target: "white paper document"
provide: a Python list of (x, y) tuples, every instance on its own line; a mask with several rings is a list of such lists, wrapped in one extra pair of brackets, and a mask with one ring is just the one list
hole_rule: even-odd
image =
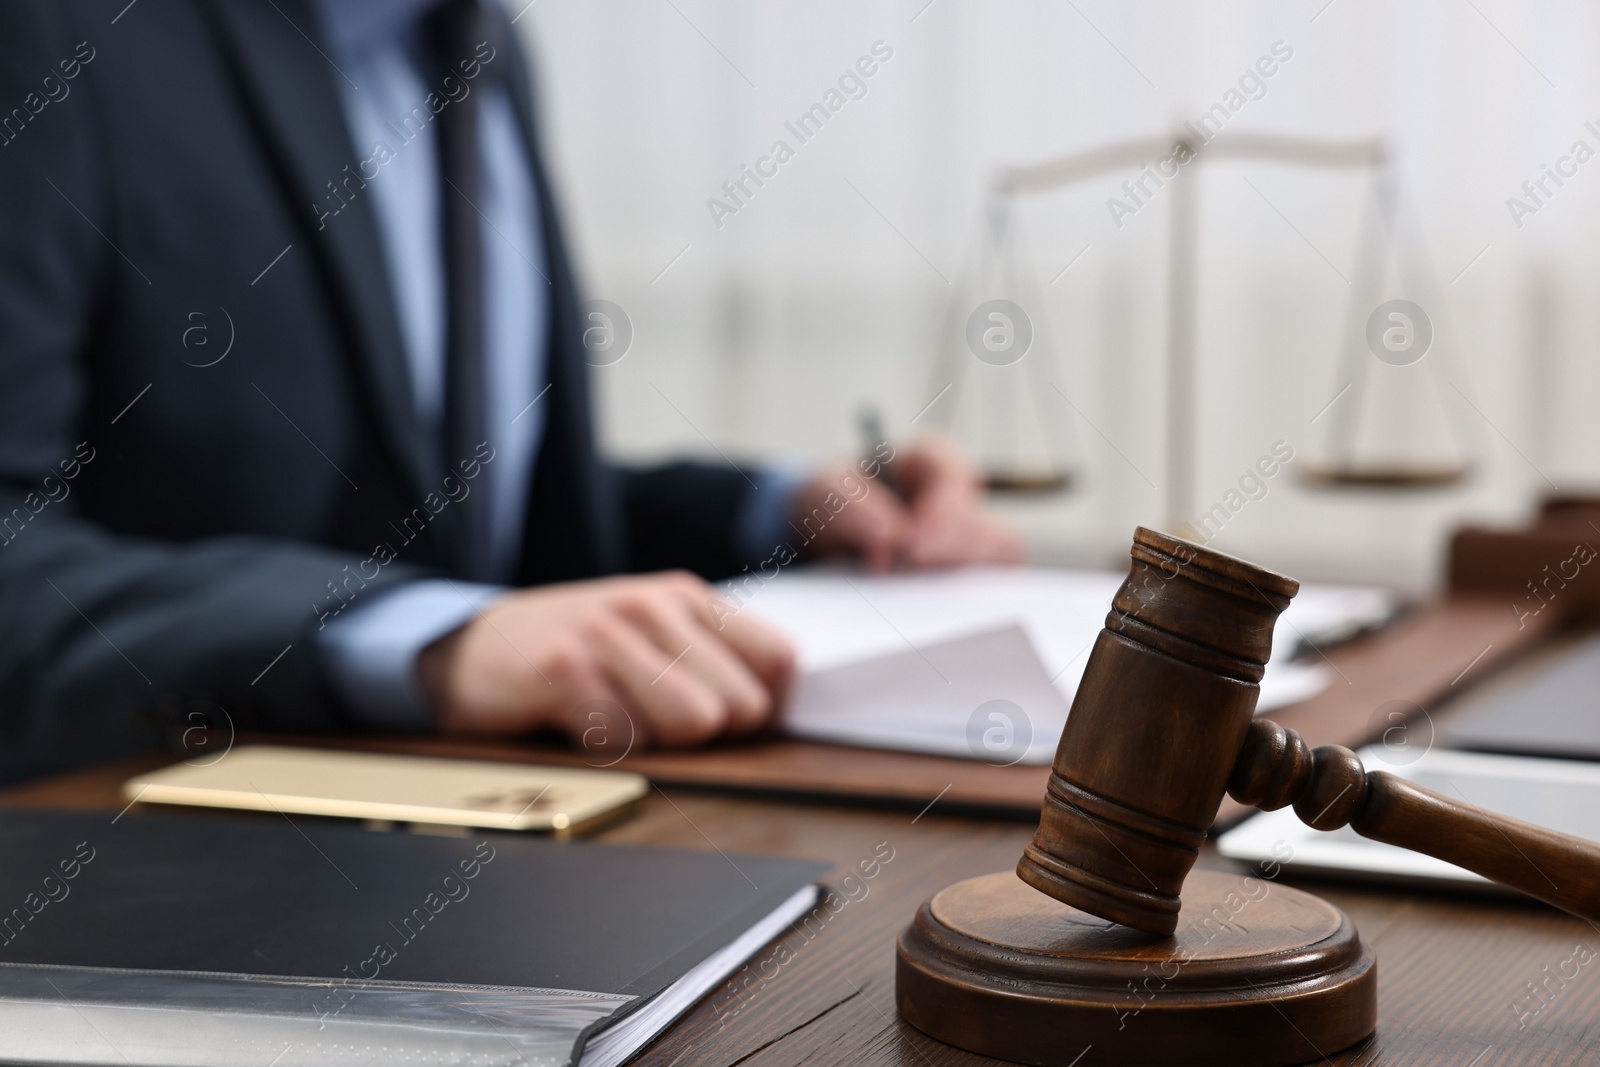
[[(997, 764), (1050, 762), (1091, 648), (1125, 573), (1027, 568), (976, 568), (956, 571), (873, 577), (836, 569), (789, 570), (763, 583), (753, 578), (727, 583), (725, 593), (739, 610), (761, 618), (788, 634), (798, 649), (800, 674), (786, 705), (782, 725), (792, 736), (977, 759)], [(1290, 659), (1303, 646), (1318, 646), (1385, 622), (1397, 607), (1393, 595), (1380, 589), (1304, 585), (1275, 627), (1273, 653), (1261, 685), (1260, 712), (1312, 697), (1327, 685), (1332, 671), (1316, 657)]]

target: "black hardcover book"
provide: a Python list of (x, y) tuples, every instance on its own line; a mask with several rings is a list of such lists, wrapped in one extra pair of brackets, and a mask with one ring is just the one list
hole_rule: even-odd
[(305, 820), (151, 817), (0, 811), (0, 1061), (25, 1063), (204, 1064), (210, 1067), (386, 1062), (405, 1054), (422, 1063), (615, 1065), (624, 1061), (755, 952), (815, 906), (823, 864), (748, 856), (564, 842), (493, 833), (464, 838), (373, 832)]

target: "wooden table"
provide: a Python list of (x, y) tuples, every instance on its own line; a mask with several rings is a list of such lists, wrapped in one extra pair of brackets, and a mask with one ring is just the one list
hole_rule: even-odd
[[(797, 931), (758, 954), (754, 968), (714, 992), (633, 1062), (652, 1065), (945, 1064), (997, 1063), (938, 1044), (896, 1019), (893, 986), (894, 939), (923, 899), (952, 881), (1013, 866), (1032, 828), (1021, 823), (942, 813), (935, 798), (921, 814), (715, 795), (670, 787), (655, 790), (635, 817), (601, 832), (600, 840), (723, 851), (814, 858), (836, 863), (835, 889), (846, 901), (811, 940)], [(1364, 1067), (1375, 1064), (1490, 1067), (1600, 1064), (1600, 929), (1538, 905), (1325, 886), (1311, 887), (1348, 911), (1379, 956), (1379, 1030), (1373, 1042), (1319, 1062)], [(159, 754), (12, 788), (0, 794), (6, 804), (115, 811), (124, 807), (117, 788), (128, 775), (173, 761)], [(846, 870), (891, 848), (893, 853), (874, 878), (841, 885)], [(1118, 1063), (1115, 1049), (1091, 1049), (1079, 1067)], [(1579, 944), (1586, 946), (1589, 962), (1575, 970), (1568, 961)], [(1201, 865), (1226, 869), (1228, 863), (1208, 852)], [(1542, 1001), (1533, 999), (1529, 984), (1547, 983)]]

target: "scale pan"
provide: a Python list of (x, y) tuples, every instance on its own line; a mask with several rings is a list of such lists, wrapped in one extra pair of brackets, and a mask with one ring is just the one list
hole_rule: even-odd
[(990, 491), (1014, 495), (1043, 495), (1064, 492), (1071, 488), (1074, 480), (1071, 470), (1025, 469), (990, 469), (984, 472), (985, 487)]
[(1309, 487), (1324, 489), (1355, 489), (1422, 490), (1452, 487), (1463, 483), (1473, 471), (1470, 463), (1436, 463), (1405, 461), (1352, 463), (1332, 460), (1306, 460), (1301, 467), (1301, 482)]

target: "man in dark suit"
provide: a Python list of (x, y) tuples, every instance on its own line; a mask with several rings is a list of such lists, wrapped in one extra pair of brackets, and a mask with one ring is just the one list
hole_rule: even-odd
[(0, 10), (0, 780), (148, 746), (161, 731), (222, 710), (238, 725), (302, 731), (368, 726), (507, 734), (564, 725), (573, 708), (598, 698), (622, 703), (656, 742), (682, 745), (757, 726), (770, 715), (793, 662), (782, 637), (719, 606), (704, 581), (771, 557), (795, 520), (813, 515), (804, 551), (933, 565), (1018, 555), (1016, 537), (986, 514), (970, 466), (937, 442), (907, 447), (893, 460), (900, 497), (846, 467), (809, 475), (680, 462), (643, 471), (609, 466), (595, 450), (578, 295), (536, 137), (526, 69), (505, 12), (467, 0), (10, 0)]

